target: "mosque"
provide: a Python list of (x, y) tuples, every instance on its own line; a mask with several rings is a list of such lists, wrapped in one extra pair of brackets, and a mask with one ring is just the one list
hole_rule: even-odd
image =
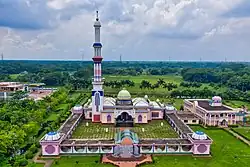
[(101, 53), (102, 45), (100, 41), (100, 32), (101, 24), (99, 20), (98, 15), (94, 24), (95, 32), (95, 41), (93, 45), (94, 49), (94, 57), (92, 58), (94, 63), (94, 75), (92, 85), (93, 83), (92, 95), (92, 99), (89, 100), (87, 104), (84, 105), (85, 117), (86, 119), (90, 119), (94, 122), (100, 122), (104, 124), (111, 123), (117, 126), (131, 126), (135, 123), (147, 123), (154, 119), (163, 119), (163, 115), (165, 107), (158, 99), (155, 101), (150, 101), (147, 95), (143, 98), (132, 98), (129, 92), (125, 89), (121, 90), (118, 94), (116, 99), (111, 97), (105, 97), (103, 86), (102, 70), (101, 66), (103, 57), (102, 59)]
[[(102, 97), (99, 107), (95, 105), (100, 103), (95, 101), (99, 99), (98, 94), (94, 94), (94, 102), (89, 101), (84, 105), (85, 117), (86, 119), (90, 119), (94, 122), (100, 122), (104, 124), (115, 124), (115, 126), (133, 126), (133, 124), (138, 123), (140, 124), (147, 123), (152, 120), (157, 119), (163, 119), (164, 112), (166, 108), (170, 110), (175, 109), (170, 106), (164, 106), (158, 99), (155, 101), (150, 101), (147, 95), (143, 98), (132, 98), (129, 92), (125, 88), (118, 93), (118, 94), (116, 99), (111, 97)], [(100, 110), (95, 110), (98, 108)]]
[[(94, 67), (93, 88), (91, 92), (91, 97), (86, 104), (74, 106), (71, 110), (72, 113), (56, 132), (50, 132), (43, 136), (40, 142), (42, 152), (42, 156), (75, 155), (80, 155), (99, 154), (105, 156), (110, 160), (114, 159), (119, 160), (126, 157), (128, 161), (138, 160), (138, 158), (147, 158), (148, 155), (154, 154), (159, 155), (157, 154), (210, 155), (210, 147), (213, 142), (211, 138), (201, 131), (194, 132), (183, 120), (192, 118), (191, 122), (199, 122), (199, 118), (192, 115), (183, 113), (181, 116), (177, 114), (176, 109), (172, 106), (162, 104), (159, 100), (153, 101), (150, 100), (146, 94), (143, 98), (132, 98), (129, 92), (125, 89), (123, 89), (118, 93), (117, 98), (107, 97), (104, 95), (101, 65), (102, 61), (101, 51), (102, 45), (100, 41), (100, 28), (101, 26), (97, 12), (96, 20), (94, 24), (95, 32), (95, 41), (93, 45), (94, 51), (94, 58), (93, 56)], [(97, 138), (93, 139), (79, 138), (73, 138), (73, 133), (81, 121), (90, 120), (86, 122), (89, 122), (105, 124), (112, 124), (117, 127), (123, 127), (121, 128), (117, 128), (114, 138)], [(145, 124), (157, 119), (167, 122), (176, 133), (177, 138), (141, 138), (134, 132), (132, 127), (136, 124)]]

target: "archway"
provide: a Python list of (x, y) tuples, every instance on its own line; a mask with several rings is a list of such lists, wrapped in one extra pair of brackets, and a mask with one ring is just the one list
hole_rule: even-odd
[(122, 112), (116, 119), (116, 126), (119, 127), (132, 127), (133, 125), (133, 119), (131, 115), (130, 115), (126, 112)]

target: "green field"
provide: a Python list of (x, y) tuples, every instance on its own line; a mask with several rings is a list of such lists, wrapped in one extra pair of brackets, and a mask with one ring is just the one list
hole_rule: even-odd
[(232, 129), (236, 132), (250, 141), (250, 127), (240, 127), (236, 128), (234, 128)]
[(225, 131), (221, 129), (209, 130), (202, 128), (198, 126), (191, 127), (195, 130), (201, 130), (203, 131), (210, 136), (213, 140), (212, 148), (211, 149), (212, 153), (212, 157), (210, 158), (197, 158), (189, 156), (160, 156), (154, 157), (156, 162), (153, 164), (143, 165), (143, 167), (237, 167), (244, 167), (249, 166), (250, 160), (250, 147), (238, 140), (230, 134)]
[[(170, 82), (174, 83), (178, 85), (183, 81), (181, 76), (170, 75), (164, 76), (147, 75), (133, 76), (114, 76), (108, 75), (110, 76), (103, 76), (105, 77), (105, 81), (113, 81), (126, 80), (130, 80), (134, 82), (136, 86), (132, 87), (126, 87), (126, 89), (130, 92), (132, 96), (137, 95), (143, 96), (147, 94), (147, 95), (151, 95), (148, 97), (154, 97), (155, 94), (157, 97), (157, 94), (163, 94), (168, 95), (169, 93), (169, 91), (165, 88), (158, 88), (154, 90), (150, 89), (140, 89), (139, 87), (142, 80), (146, 80), (150, 82), (151, 84), (155, 84), (157, 81), (157, 80), (161, 78), (162, 79), (166, 82)], [(123, 88), (117, 88), (105, 87), (105, 92), (111, 94), (116, 94)]]
[[(81, 139), (81, 138), (88, 139), (95, 139), (99, 138), (106, 139), (113, 139), (115, 135), (115, 133), (119, 132), (119, 128), (114, 127), (114, 125), (106, 125), (88, 122), (88, 126), (86, 126), (86, 122), (81, 122), (73, 133), (72, 138)], [(179, 136), (176, 133), (166, 121), (156, 120), (154, 120), (148, 124), (144, 124), (142, 125), (136, 124), (135, 127), (134, 127), (130, 129), (136, 133), (137, 133), (138, 137), (143, 139), (144, 138), (175, 138)], [(163, 122), (163, 126), (161, 126), (161, 122)], [(106, 132), (106, 128), (108, 128), (108, 132)], [(142, 128), (144, 128), (144, 132), (143, 133)]]
[(241, 108), (243, 105), (247, 107), (248, 108), (250, 108), (250, 103), (248, 102), (239, 101), (233, 100), (227, 101), (229, 100), (225, 100), (224, 103), (229, 106), (235, 108)]
[(35, 164), (35, 166), (33, 167), (44, 167), (44, 164)]
[[(65, 157), (61, 157), (60, 160), (55, 160), (52, 166), (53, 167), (114, 167), (113, 165), (109, 164), (104, 164), (100, 163), (100, 157), (98, 156), (88, 156), (74, 157), (76, 156), (67, 157), (63, 156)], [(78, 161), (78, 165), (77, 163)]]

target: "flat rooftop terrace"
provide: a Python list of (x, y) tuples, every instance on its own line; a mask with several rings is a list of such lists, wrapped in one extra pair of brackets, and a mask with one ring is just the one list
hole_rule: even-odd
[(188, 100), (191, 102), (197, 101), (199, 106), (207, 110), (208, 111), (234, 111), (229, 107), (224, 105), (220, 106), (212, 106), (210, 105), (208, 100)]
[[(114, 139), (116, 133), (120, 131), (121, 127), (115, 127), (113, 124), (107, 125), (99, 123), (92, 123), (89, 121), (85, 120), (81, 122), (73, 133), (72, 137), (70, 138), (75, 139), (103, 139), (107, 140)], [(139, 139), (152, 139), (173, 138), (178, 138), (178, 134), (174, 131), (167, 121), (163, 120), (154, 120), (146, 124), (137, 124), (136, 123), (134, 127), (129, 127), (130, 130), (134, 132), (138, 135)], [(163, 122), (163, 126), (161, 126), (161, 122)], [(107, 127), (108, 131), (106, 133), (106, 129)], [(86, 126), (86, 125), (88, 121), (88, 126)], [(144, 132), (143, 130), (144, 127)]]

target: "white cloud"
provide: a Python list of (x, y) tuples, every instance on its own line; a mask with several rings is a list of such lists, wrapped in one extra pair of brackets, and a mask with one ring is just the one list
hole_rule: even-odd
[[(85, 58), (90, 59), (92, 57), (93, 27), (93, 23), (95, 15), (95, 10), (99, 8), (102, 27), (103, 56), (106, 60), (117, 59), (122, 52), (124, 59), (141, 60), (167, 60), (169, 55), (173, 58), (179, 60), (199, 60), (200, 56), (205, 60), (223, 60), (226, 55), (229, 59), (234, 57), (233, 52), (246, 45), (228, 47), (224, 46), (227, 42), (230, 46), (234, 40), (241, 38), (242, 42), (248, 43), (250, 35), (248, 30), (250, 26), (250, 22), (249, 18), (236, 18), (224, 17), (223, 15), (236, 7), (246, 0), (161, 0), (54, 0), (48, 0), (44, 3), (34, 3), (41, 0), (30, 0), (25, 2), (28, 7), (36, 9), (36, 13), (47, 11), (51, 13), (44, 16), (37, 14), (37, 19), (50, 20), (50, 25), (54, 24), (52, 28), (46, 29), (26, 30), (14, 28), (9, 30), (10, 34), (4, 37), (1, 32), (6, 32), (6, 28), (0, 28), (0, 36), (2, 43), (0, 48), (9, 54), (10, 58), (24, 58), (46, 59), (50, 58), (59, 59), (81, 59), (81, 55), (84, 49)], [(249, 52), (242, 53), (242, 57), (238, 55), (239, 60), (244, 58)], [(210, 51), (213, 46), (220, 51), (213, 51), (212, 57)], [(41, 11), (38, 11), (38, 4), (44, 5)], [(222, 45), (218, 42), (225, 43)]]

